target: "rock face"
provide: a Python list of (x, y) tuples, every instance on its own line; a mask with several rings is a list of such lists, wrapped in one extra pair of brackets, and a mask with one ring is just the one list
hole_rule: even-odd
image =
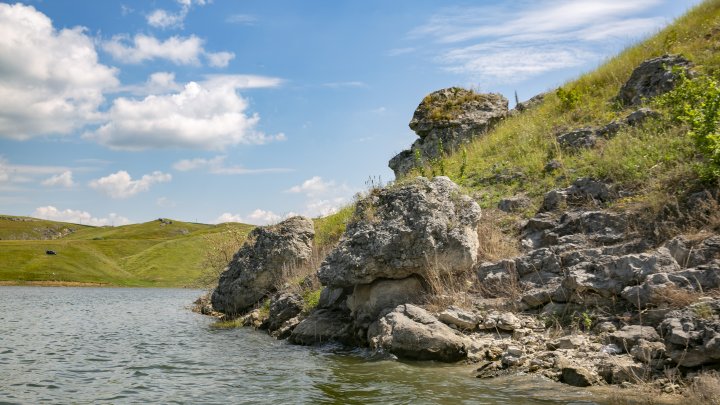
[(330, 253), (322, 264), (318, 274), (321, 284), (331, 287), (353, 287), (359, 284), (369, 284), (378, 279), (403, 279), (416, 274), (425, 280), (432, 278), (430, 272), (451, 273), (470, 269), (476, 263), (478, 244), (477, 227), (481, 214), (479, 206), (469, 197), (461, 194), (458, 186), (446, 177), (437, 177), (431, 180), (418, 178), (409, 183), (381, 190), (358, 203), (356, 214), (358, 220), (349, 224), (338, 246)]
[(679, 365), (687, 367), (693, 367), (720, 362), (720, 300), (715, 299), (701, 302), (692, 305), (683, 310), (672, 311), (668, 313), (658, 328), (664, 337), (668, 356)]
[(214, 309), (227, 314), (236, 315), (248, 309), (273, 291), (276, 280), (281, 276), (284, 267), (301, 265), (305, 263), (311, 258), (314, 233), (313, 223), (310, 219), (298, 216), (286, 220), (274, 226), (255, 228), (249, 235), (246, 243), (234, 256), (228, 267), (222, 274), (217, 287), (212, 295), (212, 304)]
[(416, 110), (409, 126), (419, 137), (408, 150), (403, 151), (390, 160), (389, 166), (395, 173), (396, 178), (400, 178), (406, 174), (418, 164), (426, 164), (432, 159), (440, 157), (442, 152), (440, 144), (445, 153), (455, 150), (461, 145), (483, 134), (508, 115), (508, 101), (501, 94), (479, 94), (472, 91), (456, 87), (436, 91), (425, 97)]
[(644, 99), (654, 97), (670, 91), (675, 87), (678, 77), (678, 72), (673, 69), (678, 69), (687, 73), (692, 65), (688, 60), (679, 55), (665, 55), (660, 57), (647, 60), (640, 64), (632, 73), (630, 78), (622, 87), (617, 97), (620, 102), (626, 105), (637, 105), (642, 103)]
[(459, 361), (467, 356), (468, 340), (461, 334), (442, 323), (423, 309), (410, 304), (399, 306), (370, 326), (368, 336), (371, 348), (384, 350), (403, 358), (422, 360), (434, 360), (448, 362)]

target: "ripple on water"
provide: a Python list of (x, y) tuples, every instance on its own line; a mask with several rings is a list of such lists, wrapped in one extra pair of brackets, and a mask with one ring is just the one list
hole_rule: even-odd
[[(272, 339), (265, 334), (248, 329), (221, 330), (210, 327), (211, 319), (187, 311), (185, 307), (199, 295), (200, 290), (0, 287), (0, 324), (9, 326), (2, 336), (0, 379), (1, 401), (68, 403), (116, 402), (125, 403), (236, 403), (247, 402), (265, 404), (298, 403), (432, 403), (513, 404), (590, 403), (588, 393), (534, 379), (480, 380), (471, 377), (471, 369), (428, 363), (403, 363), (386, 354), (362, 350), (347, 350), (331, 345), (318, 348), (297, 347)], [(20, 319), (34, 319), (19, 324)]]

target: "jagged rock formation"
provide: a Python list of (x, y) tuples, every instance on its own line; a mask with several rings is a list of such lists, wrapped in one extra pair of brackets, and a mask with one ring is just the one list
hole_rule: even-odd
[(281, 279), (284, 268), (303, 265), (311, 258), (314, 229), (312, 219), (296, 216), (288, 219), (276, 225), (268, 227), (259, 227), (251, 231), (245, 244), (234, 256), (227, 268), (222, 274), (217, 287), (212, 295), (212, 305), (215, 310), (232, 315), (240, 314), (274, 291), (276, 282)]
[(508, 100), (503, 96), (495, 93), (481, 94), (468, 90), (456, 87), (436, 91), (425, 97), (416, 110), (409, 126), (420, 138), (413, 143), (410, 149), (401, 152), (390, 160), (389, 167), (394, 171), (396, 178), (402, 177), (419, 164), (425, 164), (447, 152), (453, 151), (463, 144), (485, 133), (505, 117), (508, 113)]
[(691, 62), (680, 55), (665, 55), (660, 57), (647, 60), (640, 64), (632, 73), (630, 78), (621, 88), (617, 98), (623, 105), (636, 105), (640, 104), (645, 100), (665, 93), (673, 89), (677, 82), (680, 72), (689, 73), (692, 66)]
[(629, 114), (623, 120), (615, 120), (601, 127), (588, 127), (576, 129), (557, 135), (557, 142), (564, 150), (574, 150), (594, 147), (599, 139), (609, 139), (614, 137), (622, 127), (642, 125), (648, 119), (659, 117), (660, 114), (648, 108), (641, 108)]
[[(400, 305), (420, 302), (430, 283), (439, 277), (467, 271), (476, 263), (478, 245), (477, 226), (481, 214), (479, 206), (472, 199), (460, 193), (459, 187), (446, 177), (437, 177), (431, 180), (419, 178), (407, 183), (374, 192), (356, 205), (355, 221), (349, 224), (338, 246), (327, 256), (318, 273), (319, 279), (325, 287), (320, 300), (321, 312), (312, 315), (293, 331), (292, 341), (307, 344), (333, 337), (342, 340), (352, 339), (359, 344), (367, 345), (369, 337), (367, 330), (387, 310)], [(338, 326), (338, 318), (352, 323), (346, 330)], [(389, 338), (376, 339), (378, 347), (386, 347), (380, 341), (387, 342)], [(309, 330), (319, 338), (312, 341)]]

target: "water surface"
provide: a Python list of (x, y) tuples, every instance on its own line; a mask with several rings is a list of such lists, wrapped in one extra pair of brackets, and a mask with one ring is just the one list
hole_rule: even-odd
[(342, 351), (332, 347), (307, 348), (290, 345), (248, 328), (221, 330), (211, 328), (212, 319), (191, 312), (186, 308), (201, 293), (197, 290), (46, 287), (0, 287), (0, 403), (217, 403), (256, 403), (263, 404), (310, 403), (367, 404), (379, 403), (446, 404), (590, 404), (597, 400), (590, 393), (534, 377), (518, 377), (490, 380), (472, 378), (472, 367), (452, 366), (429, 362), (409, 363), (379, 358), (366, 351)]

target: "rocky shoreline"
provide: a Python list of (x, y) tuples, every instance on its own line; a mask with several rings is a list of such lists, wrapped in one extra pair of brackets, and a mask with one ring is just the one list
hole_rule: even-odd
[[(710, 189), (688, 195), (685, 201), (669, 208), (663, 218), (653, 219), (614, 203), (633, 193), (595, 178), (577, 178), (569, 187), (547, 191), (536, 214), (522, 218), (533, 202), (522, 194), (501, 201), (497, 210), (481, 210), (477, 202), (446, 176), (405, 178), (385, 188), (374, 189), (356, 203), (355, 212), (339, 242), (318, 268), (307, 268), (313, 248), (313, 225), (310, 219), (298, 217), (253, 232), (245, 246), (234, 257), (210, 299), (198, 303), (203, 313), (218, 311), (242, 324), (268, 330), (271, 335), (301, 346), (334, 342), (386, 352), (404, 359), (473, 363), (480, 379), (516, 373), (533, 373), (574, 386), (617, 385), (626, 387), (644, 383), (666, 393), (680, 393), (703, 371), (720, 369), (720, 235), (711, 232), (682, 234), (682, 224), (718, 211), (718, 193)], [(543, 101), (541, 96), (509, 113), (506, 100), (499, 96), (474, 97), (448, 88), (428, 96), (418, 108), (411, 124), (423, 132), (413, 148), (395, 157), (390, 164), (399, 176), (413, 169), (420, 149), (424, 158), (436, 158), (435, 144), (456, 148), (486, 131), (509, 114), (520, 114)], [(629, 107), (669, 90), (680, 69), (691, 69), (687, 59), (668, 55), (641, 63), (617, 98)], [(516, 221), (515, 255), (490, 262), (482, 252), (483, 229), (481, 219), (492, 216)], [(592, 148), (599, 137), (611, 137), (621, 125), (637, 125), (656, 114), (647, 108), (636, 111), (620, 122), (558, 134), (558, 144), (564, 148)], [(451, 110), (437, 112), (433, 103), (443, 103)], [(447, 103), (447, 97), (461, 97), (466, 103)], [(558, 170), (558, 162), (549, 161), (546, 170)]]

